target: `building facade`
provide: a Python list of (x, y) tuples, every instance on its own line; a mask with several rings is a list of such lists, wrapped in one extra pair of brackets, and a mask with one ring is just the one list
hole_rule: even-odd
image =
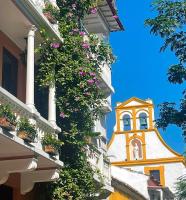
[[(152, 100), (148, 99), (144, 101), (137, 98), (131, 98), (125, 102), (116, 104), (116, 123), (112, 137), (108, 147), (108, 153), (111, 159), (112, 167), (112, 175), (121, 182), (127, 183), (139, 192), (144, 195), (146, 199), (173, 199), (173, 195), (175, 192), (175, 184), (178, 178), (182, 176), (185, 172), (185, 162), (184, 157), (173, 150), (165, 143), (155, 125), (154, 120), (154, 108)], [(134, 176), (141, 176), (138, 179)]]
[[(63, 167), (63, 162), (59, 160), (58, 156), (51, 157), (43, 150), (41, 142), (43, 136), (47, 133), (57, 136), (60, 130), (56, 123), (55, 87), (51, 86), (48, 91), (48, 97), (46, 100), (48, 105), (47, 112), (48, 116), (44, 116), (40, 113), (41, 105), (37, 104), (37, 99), (35, 84), (35, 74), (37, 70), (37, 58), (34, 51), (36, 46), (43, 40), (38, 30), (42, 27), (54, 38), (59, 41), (63, 40), (60, 36), (57, 24), (51, 24), (42, 12), (46, 2), (51, 3), (56, 6), (56, 0), (8, 0), (4, 1), (0, 1), (0, 83), (0, 105), (10, 105), (17, 118), (24, 117), (37, 127), (37, 137), (34, 142), (28, 144), (18, 137), (15, 130), (9, 131), (0, 127), (0, 197), (7, 200), (20, 200), (35, 199), (34, 193), (38, 192), (37, 188), (32, 193), (35, 183), (54, 181), (59, 177), (59, 169)], [(115, 1), (105, 0), (99, 5), (97, 14), (87, 16), (84, 22), (85, 29), (91, 33), (95, 33), (101, 38), (108, 40), (109, 32), (122, 30), (123, 28), (119, 18), (112, 18), (116, 14)], [(95, 123), (95, 131), (101, 132), (101, 136), (94, 141), (97, 146), (97, 151), (89, 152), (89, 159), (93, 167), (99, 168), (101, 172), (105, 177), (105, 194), (102, 198), (106, 198), (112, 190), (111, 183), (110, 166), (109, 162), (106, 158), (106, 138), (105, 117), (103, 117)], [(110, 66), (105, 62), (102, 67), (102, 73), (100, 79), (100, 86), (104, 93), (106, 101), (104, 108), (105, 115), (111, 111), (111, 94), (113, 90), (111, 82), (111, 73)]]

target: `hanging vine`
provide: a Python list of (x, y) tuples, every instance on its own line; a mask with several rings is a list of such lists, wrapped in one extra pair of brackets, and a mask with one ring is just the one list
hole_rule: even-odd
[(59, 137), (65, 144), (61, 147), (60, 156), (65, 166), (60, 173), (60, 179), (49, 188), (51, 188), (50, 199), (57, 200), (77, 200), (96, 199), (97, 194), (100, 193), (101, 185), (97, 185), (93, 177), (97, 170), (93, 170), (87, 159), (86, 149), (88, 138), (93, 138), (99, 134), (92, 132), (94, 122), (102, 113), (102, 106), (104, 99), (104, 95), (100, 88), (101, 66), (105, 63), (112, 64), (115, 59), (108, 44), (102, 41), (94, 34), (89, 34), (84, 30), (81, 22), (88, 13), (95, 14), (97, 10), (96, 6), (98, 2), (91, 0), (57, 0), (57, 5), (59, 9), (52, 7), (51, 13), (55, 13), (55, 17), (59, 24), (59, 31), (61, 36), (65, 42), (59, 42), (47, 36), (45, 31), (41, 29), (41, 35), (45, 38), (38, 49), (40, 55), (39, 62), (39, 72), (38, 76), (39, 84), (42, 88), (46, 88), (55, 83), (56, 89), (57, 115), (57, 122), (61, 130)]

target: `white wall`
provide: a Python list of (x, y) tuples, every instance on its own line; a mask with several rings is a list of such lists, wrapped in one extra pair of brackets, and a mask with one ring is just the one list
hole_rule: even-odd
[(126, 147), (125, 149), (126, 142), (125, 135), (123, 134), (115, 134), (114, 142), (113, 142), (109, 148), (108, 153), (109, 157), (111, 161), (111, 162), (124, 161), (125, 161), (126, 157)]
[(175, 157), (175, 154), (174, 154), (166, 147), (162, 143), (156, 134), (156, 132), (155, 131), (151, 132), (145, 133), (146, 137), (145, 136), (146, 142), (146, 158), (149, 159), (155, 159), (162, 158)]
[[(153, 132), (145, 132), (146, 151), (146, 159), (150, 159), (167, 158), (175, 157), (176, 155), (169, 150), (161, 141), (157, 135), (155, 131), (151, 131)], [(109, 148), (108, 153), (115, 156), (115, 158), (112, 157), (111, 161), (113, 162), (118, 161), (125, 161), (126, 157), (127, 159), (126, 152), (126, 138), (125, 134), (115, 134), (114, 140)], [(130, 136), (134, 135), (132, 133), (128, 135)], [(139, 133), (141, 133), (140, 130)]]
[(183, 175), (185, 174), (185, 165), (184, 167), (183, 163), (171, 163), (163, 165), (165, 166), (165, 185), (169, 187), (170, 187), (170, 188), (174, 193), (175, 191), (175, 183), (177, 182), (177, 178), (178, 178)]

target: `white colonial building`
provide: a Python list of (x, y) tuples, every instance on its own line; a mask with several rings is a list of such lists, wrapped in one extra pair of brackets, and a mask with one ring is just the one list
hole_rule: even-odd
[[(118, 103), (116, 107), (116, 123), (112, 137), (108, 146), (108, 153), (111, 160), (112, 168), (111, 175), (112, 173), (113, 178), (127, 184), (132, 188), (136, 190), (143, 195), (144, 199), (165, 199), (169, 200), (174, 198), (175, 186), (176, 180), (185, 173), (185, 162), (184, 157), (173, 150), (165, 143), (155, 125), (154, 120), (154, 108), (152, 100), (148, 99), (144, 101), (137, 98), (132, 98), (122, 103)], [(115, 199), (117, 199), (118, 194), (116, 193)], [(132, 199), (137, 199), (133, 197)]]

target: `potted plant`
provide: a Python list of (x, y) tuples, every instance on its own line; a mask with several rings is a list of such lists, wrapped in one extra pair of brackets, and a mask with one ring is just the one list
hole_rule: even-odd
[(11, 131), (15, 130), (16, 122), (16, 117), (12, 111), (11, 110), (9, 105), (2, 105), (1, 103), (0, 108), (0, 126), (6, 129)]
[(19, 137), (25, 141), (28, 142), (34, 142), (35, 136), (36, 138), (37, 133), (35, 125), (31, 124), (27, 118), (20, 118), (19, 122), (18, 120), (17, 129), (18, 133), (17, 131), (18, 138)]
[(56, 7), (55, 7), (50, 3), (46, 2), (48, 3), (45, 3), (45, 8), (43, 9), (43, 13), (47, 19), (48, 19), (51, 24), (55, 24), (57, 23), (57, 19), (56, 19), (58, 15), (59, 12)]
[(54, 134), (50, 134), (49, 133), (45, 134), (45, 135), (42, 140), (43, 150), (47, 153), (51, 155), (57, 155), (58, 151), (59, 151), (61, 146), (63, 143), (59, 140), (56, 138)]

